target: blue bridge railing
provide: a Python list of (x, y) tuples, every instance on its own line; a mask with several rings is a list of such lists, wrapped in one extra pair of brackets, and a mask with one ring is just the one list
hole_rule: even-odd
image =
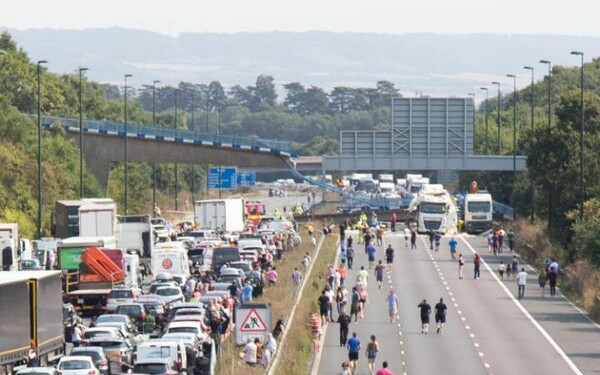
[[(266, 151), (289, 156), (298, 156), (291, 146), (291, 142), (286, 141), (272, 140), (226, 135), (221, 135), (180, 129), (161, 127), (155, 127), (144, 125), (127, 123), (127, 135), (132, 136), (163, 141), (172, 141), (180, 143), (206, 144), (210, 144), (217, 147), (230, 145), (234, 148), (246, 148), (256, 151)], [(94, 120), (83, 120), (83, 128), (85, 133), (94, 133), (118, 136), (125, 136), (125, 127), (123, 123), (110, 121)], [(79, 119), (49, 116), (42, 116), (42, 127), (49, 128), (58, 125), (62, 126), (68, 131), (79, 131)], [(37, 121), (37, 116), (29, 114), (27, 116)]]

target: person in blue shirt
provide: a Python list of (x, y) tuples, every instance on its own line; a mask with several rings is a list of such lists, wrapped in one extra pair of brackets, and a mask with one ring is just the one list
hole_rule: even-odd
[(435, 250), (436, 252), (439, 251), (442, 236), (439, 232), (435, 232), (434, 237), (435, 246)]
[(449, 242), (450, 251), (452, 260), (454, 260), (456, 259), (456, 255), (457, 247), (458, 243), (454, 237), (453, 236)]
[(359, 339), (357, 337), (357, 333), (353, 332), (351, 337), (348, 341), (347, 345), (348, 351), (348, 356), (352, 373), (356, 373), (356, 363), (359, 357), (359, 353), (361, 348), (361, 344)]
[(367, 251), (368, 259), (369, 263), (369, 267), (370, 269), (373, 268), (373, 264), (375, 260), (375, 256), (376, 250), (375, 246), (371, 243), (370, 242), (366, 249)]
[(248, 303), (252, 301), (252, 296), (253, 288), (249, 281), (246, 281), (246, 283), (242, 290), (242, 303)]

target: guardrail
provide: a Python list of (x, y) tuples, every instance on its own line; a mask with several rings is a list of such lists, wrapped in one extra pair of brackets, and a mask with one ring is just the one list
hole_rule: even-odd
[[(145, 125), (127, 123), (127, 135), (131, 137), (153, 139), (161, 141), (170, 141), (180, 143), (210, 145), (218, 147), (229, 147), (241, 149), (249, 149), (253, 151), (260, 151), (296, 157), (296, 153), (291, 146), (291, 142), (286, 141), (272, 140), (226, 135), (222, 135), (179, 129), (163, 127), (156, 127)], [(98, 120), (83, 120), (84, 133), (102, 134), (125, 137), (125, 125), (119, 122)], [(41, 123), (44, 128), (51, 128), (57, 125), (64, 127), (68, 131), (79, 131), (79, 119), (50, 116), (42, 116)], [(25, 114), (33, 120), (37, 122), (37, 115)]]

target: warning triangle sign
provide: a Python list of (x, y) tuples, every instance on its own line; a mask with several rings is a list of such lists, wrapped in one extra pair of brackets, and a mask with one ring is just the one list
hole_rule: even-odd
[(241, 332), (267, 332), (267, 327), (263, 320), (255, 308), (251, 308), (242, 323), (240, 329)]

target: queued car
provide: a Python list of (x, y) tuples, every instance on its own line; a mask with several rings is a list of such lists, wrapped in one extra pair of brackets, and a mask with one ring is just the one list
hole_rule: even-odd
[(98, 336), (89, 340), (89, 345), (94, 346), (102, 347), (108, 358), (119, 358), (122, 363), (131, 364), (132, 362), (134, 345), (125, 339), (115, 337), (107, 336)]
[(37, 259), (23, 259), (19, 261), (19, 270), (24, 271), (33, 271), (42, 270), (43, 268), (39, 260)]
[(161, 286), (156, 289), (156, 294), (162, 296), (165, 300), (167, 304), (171, 304), (177, 302), (182, 302), (186, 300), (181, 289), (179, 286)]
[(73, 348), (70, 354), (72, 356), (87, 356), (91, 358), (95, 365), (102, 375), (110, 375), (109, 361), (102, 347), (94, 346), (81, 346)]
[(130, 303), (119, 305), (116, 310), (116, 314), (120, 314), (127, 315), (135, 324), (138, 330), (139, 331), (143, 331), (144, 322), (147, 315), (151, 315), (143, 303)]
[(62, 375), (100, 375), (100, 371), (94, 364), (93, 360), (88, 356), (63, 356), (60, 360), (57, 366), (58, 372)]
[(174, 375), (179, 374), (179, 369), (176, 361), (170, 359), (162, 358), (155, 358), (151, 359), (145, 359), (137, 361), (133, 367), (132, 373), (139, 374), (148, 374), (153, 375), (157, 374), (166, 375)]
[(131, 303), (135, 301), (139, 295), (143, 294), (140, 288), (131, 288), (119, 287), (111, 290), (107, 298), (106, 306), (107, 312), (114, 312), (119, 304), (127, 303)]
[(58, 375), (58, 371), (53, 367), (27, 367), (19, 369), (16, 373), (16, 375)]
[(124, 314), (104, 314), (97, 317), (95, 323), (97, 327), (102, 326), (103, 323), (121, 323), (127, 325), (127, 330), (133, 332), (135, 329), (135, 327), (128, 316)]

